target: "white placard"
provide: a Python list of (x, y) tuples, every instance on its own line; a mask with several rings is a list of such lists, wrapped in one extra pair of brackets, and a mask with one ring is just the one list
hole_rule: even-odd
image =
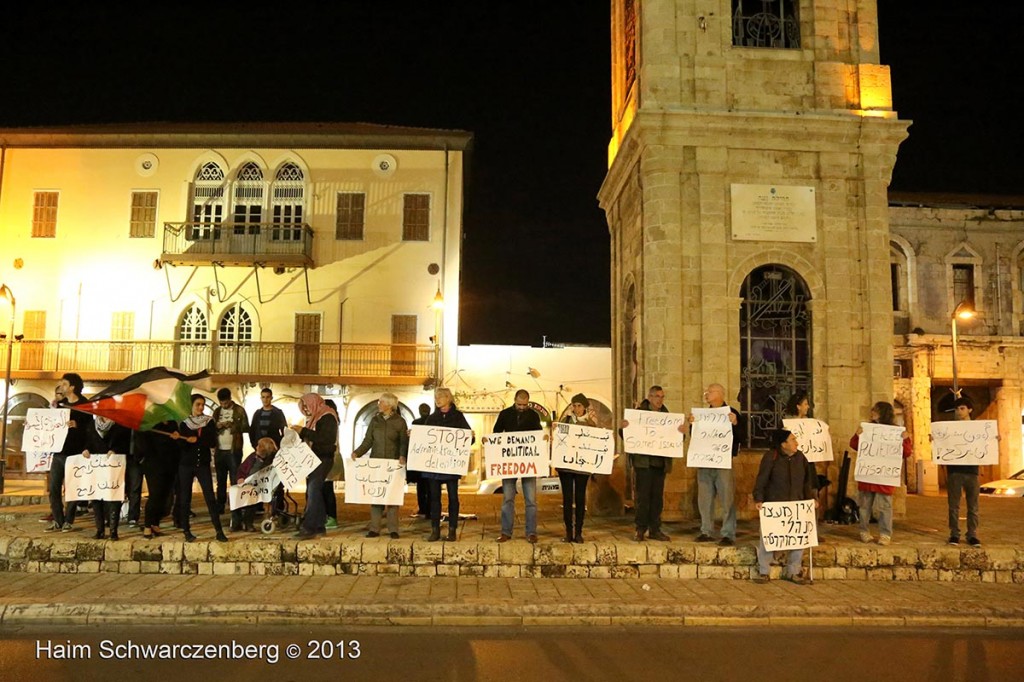
[(678, 427), (687, 423), (686, 414), (631, 409), (625, 409), (624, 418), (629, 424), (623, 430), (623, 439), (626, 453), (643, 454), (677, 458), (684, 457), (683, 445), (686, 434), (679, 432)]
[(553, 430), (553, 439), (551, 453), (551, 465), (557, 469), (596, 474), (610, 475), (613, 467), (615, 444), (612, 430), (585, 425), (565, 423), (555, 423)]
[(856, 462), (855, 480), (859, 482), (898, 487), (900, 486), (903, 460), (902, 449), (904, 427), (869, 423), (862, 423)]
[(121, 454), (109, 455), (94, 454), (87, 458), (81, 455), (73, 455), (66, 458), (65, 465), (64, 498), (66, 502), (92, 500), (123, 501), (125, 494), (124, 488), (126, 465), (126, 456)]
[(830, 462), (834, 460), (831, 436), (828, 424), (817, 419), (805, 418), (784, 418), (783, 422), (784, 428), (792, 432), (796, 437), (800, 450), (809, 462)]
[(727, 405), (717, 408), (693, 408), (692, 413), (694, 420), (691, 426), (691, 438), (687, 455), (687, 467), (732, 469), (733, 428), (729, 418), (731, 410)]
[(770, 552), (792, 550), (818, 546), (818, 534), (816, 528), (816, 511), (814, 499), (782, 502), (764, 502), (759, 512), (761, 539), (766, 550)]
[(407, 469), (414, 471), (427, 472), (465, 476), (468, 470), (473, 435), (471, 430), (457, 428), (423, 425), (412, 425), (410, 431)]
[(815, 191), (813, 187), (801, 186), (730, 184), (731, 204), (731, 231), (733, 240), (755, 240), (777, 242), (815, 242), (817, 229), (816, 216)]
[(938, 465), (999, 465), (998, 426), (996, 420), (957, 421), (933, 422), (931, 426), (933, 460)]
[(229, 489), (229, 506), (232, 511), (260, 503), (268, 503), (272, 501), (274, 491), (281, 482), (276, 470), (272, 467), (266, 467), (248, 476), (242, 484), (232, 485)]
[(406, 472), (406, 468), (397, 460), (372, 457), (368, 454), (353, 460), (349, 457), (343, 458), (345, 477), (345, 504), (370, 504), (390, 506), (400, 506), (404, 503)]
[(546, 432), (542, 430), (495, 433), (489, 434), (484, 441), (485, 478), (532, 478), (550, 475), (550, 464), (549, 444), (546, 438)]
[(41, 451), (30, 451), (25, 451), (25, 461), (26, 473), (44, 473), (50, 471), (52, 461), (53, 453)]
[(320, 465), (321, 461), (305, 442), (300, 442), (294, 445), (282, 446), (275, 456), (272, 465), (285, 489), (290, 490), (295, 489), (300, 482), (304, 482), (307, 476)]
[(57, 453), (62, 450), (68, 431), (68, 423), (71, 418), (69, 409), (29, 408), (25, 418), (21, 450), (26, 452), (31, 451), (44, 451)]

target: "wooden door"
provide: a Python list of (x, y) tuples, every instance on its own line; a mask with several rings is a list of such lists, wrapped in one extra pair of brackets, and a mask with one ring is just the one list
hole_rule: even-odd
[(414, 376), (416, 361), (417, 315), (392, 315), (391, 361), (390, 372), (391, 376)]
[(20, 345), (21, 349), (19, 363), (20, 370), (41, 370), (43, 366), (46, 326), (46, 311), (25, 311), (23, 321), (23, 330), (24, 338)]
[(112, 312), (109, 358), (108, 363), (108, 370), (114, 372), (130, 372), (132, 368), (134, 329), (135, 324), (134, 317), (134, 312)]
[(295, 341), (294, 364), (294, 374), (319, 375), (319, 353), (321, 333), (321, 313), (296, 313), (294, 337)]

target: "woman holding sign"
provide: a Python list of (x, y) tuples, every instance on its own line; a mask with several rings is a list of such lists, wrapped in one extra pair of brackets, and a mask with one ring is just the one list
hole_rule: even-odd
[[(93, 423), (87, 434), (87, 449), (81, 454), (88, 459), (90, 452), (112, 455), (119, 454), (126, 455), (131, 449), (132, 429), (116, 424), (108, 418), (96, 414)], [(110, 540), (119, 540), (118, 531), (122, 502), (108, 501), (97, 499), (92, 502), (96, 529), (95, 539), (105, 539), (105, 529), (109, 524), (110, 532)]]
[(194, 542), (198, 538), (190, 532), (190, 516), (193, 480), (198, 479), (218, 541), (227, 542), (217, 510), (216, 500), (214, 495), (211, 468), (212, 451), (217, 445), (217, 434), (216, 425), (211, 423), (211, 416), (204, 414), (206, 399), (201, 395), (193, 394), (191, 398), (192, 404), (192, 415), (178, 425), (178, 430), (171, 436), (180, 442), (181, 456), (178, 473), (180, 506), (181, 508), (180, 523), (186, 542)]
[[(566, 532), (563, 542), (580, 544), (584, 542), (582, 531), (585, 513), (586, 495), (587, 487), (591, 474), (562, 467), (558, 469), (563, 501), (563, 518)], [(595, 427), (596, 423), (588, 416), (589, 401), (585, 395), (581, 393), (572, 397), (571, 410), (561, 421), (565, 423)], [(575, 518), (575, 533), (573, 524)]]
[[(441, 489), (442, 483), (446, 485), (448, 496), (448, 528), (447, 541), (455, 541), (457, 537), (457, 529), (459, 516), (458, 475), (429, 472), (422, 472), (421, 477), (429, 482), (429, 505), (432, 530), (427, 539), (428, 543), (440, 540), (441, 498)], [(437, 388), (435, 392), (436, 410), (426, 418), (424, 425), (466, 429), (471, 428), (463, 414), (455, 407), (451, 391), (447, 388)]]
[(306, 393), (299, 400), (299, 408), (305, 419), (305, 425), (294, 425), (289, 428), (297, 432), (302, 440), (307, 443), (321, 463), (306, 478), (306, 504), (301, 528), (294, 537), (301, 540), (313, 538), (326, 534), (326, 511), (323, 495), (323, 488), (327, 474), (332, 468), (337, 447), (339, 426), (340, 421), (336, 411), (327, 406), (322, 396), (314, 393)]
[[(893, 530), (892, 519), (892, 495), (896, 487), (892, 486), (858, 481), (858, 502), (860, 510), (860, 539), (867, 544), (873, 540), (869, 527), (873, 507), (877, 504), (880, 535), (878, 542), (881, 546), (890, 544)], [(895, 412), (893, 404), (881, 401), (874, 404), (871, 409), (871, 423), (895, 426)], [(905, 461), (912, 452), (912, 442), (905, 432), (902, 441), (902, 456)], [(850, 441), (850, 446), (854, 451), (858, 450), (863, 427), (860, 427)]]
[[(397, 413), (398, 399), (393, 393), (382, 393), (378, 401), (378, 412), (370, 421), (363, 441), (351, 454), (353, 461), (369, 451), (372, 459), (399, 460), (400, 464), (405, 465), (408, 449), (408, 427), (404, 418)], [(379, 537), (382, 515), (386, 513), (388, 529), (391, 539), (398, 539), (398, 506), (375, 505), (370, 506), (371, 512), (370, 529), (365, 535), (369, 538)]]

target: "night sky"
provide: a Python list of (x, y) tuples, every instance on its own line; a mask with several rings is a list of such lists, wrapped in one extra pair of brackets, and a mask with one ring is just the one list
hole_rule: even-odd
[[(101, 15), (101, 5), (75, 10), (19, 8), (0, 25), (0, 126), (157, 121), (350, 121), (469, 130), (475, 135), (466, 206), (460, 342), (540, 345), (544, 334), (551, 343), (609, 343), (609, 253), (607, 225), (595, 199), (605, 173), (610, 126), (609, 2), (378, 2), (338, 2), (330, 8), (292, 4), (268, 9), (182, 6), (178, 14), (136, 9)], [(1024, 195), (1024, 148), (1021, 125), (1024, 8), (1016, 2), (929, 3), (880, 0), (882, 62), (891, 66), (896, 110), (915, 123), (900, 150), (892, 190)]]

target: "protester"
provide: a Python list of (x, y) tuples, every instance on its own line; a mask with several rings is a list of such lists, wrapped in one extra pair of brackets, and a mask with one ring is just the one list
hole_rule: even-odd
[[(562, 542), (583, 544), (582, 529), (585, 515), (587, 486), (591, 476), (589, 472), (577, 471), (562, 465), (558, 470), (562, 494), (563, 520), (565, 527), (565, 536)], [(588, 414), (589, 400), (584, 394), (580, 393), (573, 396), (571, 400), (571, 411), (562, 419), (563, 423), (588, 426), (597, 426)]]
[(227, 489), (235, 478), (242, 458), (243, 442), (242, 434), (247, 432), (249, 428), (248, 419), (243, 408), (233, 402), (230, 390), (225, 387), (217, 390), (218, 407), (214, 409), (212, 418), (217, 430), (216, 454), (215, 461), (217, 480), (217, 508), (219, 513), (224, 513), (227, 501)]
[(250, 443), (254, 449), (262, 438), (270, 438), (279, 449), (284, 432), (287, 428), (287, 422), (283, 411), (272, 404), (274, 399), (273, 392), (268, 386), (260, 391), (261, 406), (253, 413), (250, 424), (249, 433)]
[[(63, 487), (65, 476), (65, 465), (68, 456), (81, 454), (86, 448), (88, 434), (93, 426), (93, 418), (90, 413), (73, 411), (68, 422), (68, 433), (61, 451), (52, 455), (49, 484), (49, 498), (52, 518), (52, 522), (45, 530), (49, 532), (57, 531), (68, 532), (72, 530), (76, 512), (76, 504), (70, 503), (65, 505), (63, 497)], [(58, 407), (69, 407), (86, 401), (81, 395), (84, 388), (84, 383), (80, 375), (73, 373), (63, 374), (58, 390), (63, 394), (63, 402), (58, 403)]]
[[(759, 512), (764, 502), (782, 502), (814, 499), (816, 508), (819, 502), (815, 499), (816, 474), (813, 467), (799, 450), (795, 434), (782, 428), (772, 435), (772, 447), (762, 457), (753, 491), (756, 507)], [(782, 578), (797, 583), (804, 583), (804, 576), (801, 568), (803, 548), (787, 551), (786, 569)], [(773, 553), (766, 550), (763, 540), (759, 538), (757, 545), (757, 554), (759, 574), (755, 582), (762, 583), (768, 581)]]
[[(446, 486), (448, 498), (448, 528), (447, 541), (456, 541), (459, 516), (459, 500), (458, 489), (459, 475), (430, 472), (421, 472), (422, 477), (427, 480), (429, 487), (429, 509), (432, 530), (426, 541), (433, 542), (440, 540), (441, 505), (442, 483)], [(444, 387), (435, 389), (435, 403), (437, 409), (426, 418), (425, 425), (467, 429), (471, 428), (465, 417), (454, 404), (454, 398), (450, 390)]]
[[(236, 485), (243, 485), (245, 480), (262, 469), (272, 464), (274, 456), (278, 449), (277, 445), (271, 437), (264, 437), (257, 441), (254, 451), (240, 465), (237, 472)], [(256, 512), (263, 506), (259, 503), (232, 510), (232, 526), (241, 528), (244, 532), (255, 532), (254, 520)]]
[[(329, 530), (338, 528), (337, 517), (337, 501), (334, 484), (334, 477), (337, 465), (340, 463), (340, 444), (336, 442), (335, 447), (335, 462), (325, 476), (325, 480), (322, 489), (326, 519), (325, 525), (325, 529)], [(338, 407), (333, 399), (328, 398), (324, 400), (325, 405), (339, 415)]]
[[(731, 546), (735, 544), (736, 529), (735, 482), (732, 466), (726, 469), (702, 467), (697, 468), (698, 500), (698, 508), (701, 519), (700, 534), (696, 537), (696, 542), (710, 542), (714, 540), (715, 511), (715, 499), (717, 495), (722, 508), (723, 518), (719, 546)], [(737, 456), (743, 437), (743, 428), (745, 421), (740, 412), (725, 404), (725, 389), (721, 384), (713, 383), (707, 387), (704, 396), (710, 408), (730, 407), (729, 421), (732, 426), (732, 459)], [(691, 424), (695, 420), (691, 414), (690, 420)]]
[[(877, 504), (879, 531), (878, 545), (887, 545), (891, 542), (893, 527), (892, 495), (896, 487), (858, 481), (858, 501), (860, 513), (860, 540), (866, 543), (872, 542), (873, 538), (868, 528), (873, 509)], [(872, 423), (895, 426), (895, 413), (892, 403), (879, 401), (872, 406), (870, 416)], [(902, 445), (903, 460), (908, 459), (912, 451), (912, 443), (904, 430)], [(858, 450), (860, 436), (864, 429), (860, 427), (850, 441), (850, 446), (854, 451)]]
[[(117, 454), (126, 455), (131, 446), (132, 430), (117, 424), (108, 418), (98, 415), (93, 418), (93, 426), (87, 433), (86, 448), (81, 454), (88, 459), (93, 454), (100, 456), (104, 454), (108, 456)], [(118, 501), (92, 500), (96, 530), (95, 539), (105, 539), (105, 529), (109, 524), (110, 532), (110, 539), (115, 541), (119, 539), (118, 532), (122, 503)]]
[(135, 434), (136, 449), (143, 453), (143, 466), (148, 492), (148, 497), (144, 512), (143, 537), (150, 538), (165, 535), (160, 530), (160, 523), (169, 505), (174, 490), (181, 452), (174, 440), (168, 436), (176, 430), (175, 422), (170, 421), (157, 424), (152, 431), (140, 431)]
[(798, 390), (791, 394), (783, 410), (783, 416), (786, 418), (800, 418), (798, 419), (808, 418), (810, 411), (810, 407), (809, 398), (807, 392), (802, 390)]
[(314, 393), (306, 393), (299, 399), (299, 409), (305, 417), (305, 426), (294, 425), (290, 427), (299, 434), (300, 438), (307, 443), (321, 462), (306, 478), (306, 504), (302, 525), (295, 537), (299, 539), (309, 539), (326, 534), (326, 514), (323, 497), (323, 488), (326, 477), (332, 466), (338, 441), (339, 418), (336, 412), (326, 405), (322, 397)]
[[(948, 465), (947, 470), (947, 490), (949, 535), (948, 544), (953, 545), (959, 544), (960, 538), (959, 515), (961, 490), (966, 501), (967, 511), (967, 543), (972, 546), (980, 546), (981, 542), (977, 535), (979, 524), (979, 501), (980, 489), (978, 465)], [(968, 421), (972, 419), (974, 406), (969, 398), (963, 396), (956, 399), (954, 403), (954, 419), (958, 421)]]
[[(537, 506), (536, 497), (537, 481), (536, 477), (524, 477), (520, 479), (512, 478), (502, 479), (503, 501), (501, 515), (501, 534), (496, 541), (502, 543), (512, 539), (515, 510), (515, 499), (517, 491), (517, 480), (521, 481), (525, 510), (526, 539), (531, 543), (537, 543)], [(519, 389), (515, 395), (513, 405), (501, 411), (498, 416), (493, 428), (493, 433), (537, 431), (542, 428), (539, 414), (529, 406), (530, 396), (526, 389)]]
[[(407, 483), (414, 483), (416, 486), (417, 500), (417, 509), (416, 516), (424, 519), (429, 518), (430, 498), (429, 487), (429, 483), (427, 479), (423, 478), (422, 472), (414, 471), (407, 469)], [(418, 410), (420, 416), (412, 421), (411, 425), (424, 425), (431, 412), (430, 406), (425, 403), (420, 403)]]
[(214, 494), (211, 470), (211, 460), (214, 449), (217, 445), (217, 429), (210, 416), (204, 414), (206, 399), (201, 395), (193, 394), (191, 398), (192, 412), (190, 416), (178, 425), (178, 429), (172, 437), (177, 440), (181, 449), (178, 474), (178, 495), (180, 507), (179, 525), (183, 531), (185, 542), (193, 542), (198, 539), (191, 533), (190, 520), (193, 481), (198, 480), (218, 541), (224, 542), (229, 541), (223, 531)]
[[(394, 393), (382, 393), (378, 401), (378, 411), (370, 421), (363, 441), (353, 452), (351, 456), (354, 460), (370, 451), (370, 458), (377, 459), (398, 460), (400, 464), (405, 465), (408, 448), (408, 426), (403, 417), (397, 413), (398, 400)], [(372, 538), (380, 536), (381, 517), (386, 511), (388, 528), (391, 539), (398, 539), (398, 505), (370, 505), (371, 514), (370, 525), (365, 537)]]
[[(672, 468), (672, 459), (668, 457), (637, 453), (627, 453), (635, 476), (635, 541), (640, 542), (645, 541), (645, 535), (651, 539), (661, 541), (669, 541), (670, 537), (661, 530), (665, 478)], [(646, 398), (635, 409), (645, 411), (670, 412), (664, 404), (665, 392), (660, 385), (651, 385)], [(629, 420), (622, 419), (621, 425), (623, 429), (629, 426)], [(680, 424), (679, 431), (684, 433), (686, 428)]]

